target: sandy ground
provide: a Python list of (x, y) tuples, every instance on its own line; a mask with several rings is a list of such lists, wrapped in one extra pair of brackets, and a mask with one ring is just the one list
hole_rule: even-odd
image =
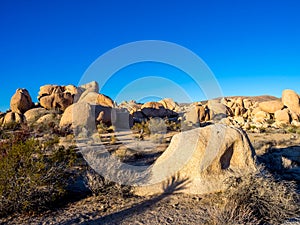
[[(203, 224), (204, 222), (201, 218), (205, 209), (205, 205), (201, 196), (189, 196), (182, 194), (174, 194), (170, 195), (163, 195), (151, 197), (130, 197), (126, 198), (115, 196), (93, 196), (74, 202), (54, 211), (50, 211), (37, 215), (17, 215), (4, 219), (0, 220), (0, 224), (61, 224), (65, 225), (74, 224), (137, 224), (189, 224)], [(264, 154), (269, 147), (274, 146), (279, 148), (300, 145), (300, 135), (276, 133), (271, 134), (265, 133), (260, 134), (250, 133), (249, 138), (256, 150), (258, 155)], [(300, 224), (300, 222), (294, 222), (289, 224)]]

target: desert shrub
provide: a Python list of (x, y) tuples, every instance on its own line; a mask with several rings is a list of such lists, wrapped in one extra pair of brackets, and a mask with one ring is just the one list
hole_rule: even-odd
[(151, 134), (150, 133), (149, 124), (148, 120), (147, 122), (142, 121), (144, 122), (139, 123), (135, 123), (133, 127), (131, 129), (136, 132), (142, 134), (140, 133), (147, 135)]
[(151, 118), (148, 123), (149, 124), (148, 126), (151, 134), (166, 133), (167, 129), (167, 128), (166, 124), (164, 120), (160, 118)]
[(173, 121), (169, 121), (169, 120), (166, 122), (167, 128), (169, 131), (180, 131), (181, 129), (181, 123)]
[(300, 127), (292, 126), (290, 126), (286, 128), (286, 131), (290, 133), (299, 134), (300, 134)]
[(9, 122), (11, 123), (7, 123), (3, 125), (3, 128), (6, 130), (18, 130), (21, 126), (21, 124), (17, 122)]
[(66, 188), (70, 179), (70, 175), (67, 171), (75, 159), (76, 155), (74, 149), (69, 149), (67, 150), (62, 147), (53, 147), (53, 151), (45, 153), (43, 148), (39, 141), (33, 139), (29, 139), (25, 141), (13, 141), (7, 142), (0, 148), (7, 148), (5, 156), (0, 158), (0, 216), (4, 216), (14, 212), (32, 211), (36, 211), (42, 210), (50, 206), (60, 198), (66, 195)]
[(291, 218), (296, 218), (300, 216), (300, 210), (299, 206), (300, 200), (299, 193), (296, 192), (296, 188), (293, 183), (284, 181), (276, 181), (271, 175), (251, 174), (242, 177), (229, 179), (230, 187), (226, 192), (222, 194), (222, 201), (218, 204), (213, 204), (208, 207), (207, 211), (209, 218), (206, 224), (280, 224)]

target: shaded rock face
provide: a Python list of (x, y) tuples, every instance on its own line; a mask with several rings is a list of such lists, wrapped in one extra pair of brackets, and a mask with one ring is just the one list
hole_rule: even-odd
[(299, 115), (300, 115), (300, 106), (299, 97), (297, 93), (295, 91), (291, 90), (284, 90), (282, 93), (282, 100), (283, 104), (289, 108), (290, 110)]
[(175, 111), (167, 109), (163, 106), (163, 104), (156, 102), (148, 102), (142, 105), (144, 106), (141, 107), (141, 111), (145, 116), (149, 118), (154, 117), (158, 117), (163, 118), (167, 117), (169, 118), (173, 117), (177, 117), (178, 115)]
[(25, 112), (33, 107), (34, 107), (31, 97), (29, 93), (26, 89), (17, 89), (15, 94), (12, 97), (10, 103), (10, 107), (12, 111), (12, 112), (20, 114), (26, 113)]
[(70, 85), (66, 86), (49, 85), (45, 85), (45, 86), (40, 87), (38, 98), (39, 101), (41, 106), (46, 109), (51, 110), (59, 110), (63, 111), (69, 106), (73, 103), (73, 99), (76, 94), (73, 89), (70, 88)]
[(289, 146), (291, 147), (281, 148), (271, 148), (271, 151), (269, 151), (263, 155), (258, 157), (258, 160), (262, 163), (270, 170), (275, 172), (283, 178), (286, 179), (291, 180), (300, 181), (300, 147), (298, 146)]
[(8, 112), (4, 117), (3, 122), (2, 120), (2, 125), (6, 125), (14, 123), (19, 123), (19, 124), (24, 122), (24, 116), (21, 114), (14, 112)]
[(179, 110), (179, 106), (176, 102), (175, 103), (173, 99), (169, 98), (164, 98), (166, 99), (162, 99), (162, 100), (158, 102), (164, 106), (164, 108), (175, 111)]
[(223, 181), (230, 176), (250, 172), (254, 172), (256, 168), (254, 160), (255, 154), (247, 136), (243, 131), (225, 125), (217, 124), (180, 133), (174, 136), (169, 146), (161, 156), (156, 161), (150, 171), (149, 186), (135, 187), (135, 193), (139, 195), (150, 195), (168, 192), (168, 186), (170, 179), (173, 183), (180, 182), (182, 189), (177, 191), (192, 194), (204, 194), (226, 190), (226, 185)]

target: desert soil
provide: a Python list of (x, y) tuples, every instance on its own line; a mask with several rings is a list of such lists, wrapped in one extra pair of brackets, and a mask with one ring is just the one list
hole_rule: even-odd
[[(164, 195), (148, 197), (135, 197), (103, 196), (93, 196), (68, 204), (61, 208), (34, 215), (16, 215), (0, 220), (0, 224), (61, 224), (65, 225), (74, 224), (138, 224), (203, 224), (203, 212), (205, 212), (205, 201), (203, 196), (198, 196), (179, 194), (173, 194), (171, 195)], [(264, 154), (270, 146), (282, 148), (297, 145), (299, 146), (300, 140), (300, 135), (276, 133), (260, 133), (262, 134), (249, 133), (249, 138), (256, 150), (258, 155)], [(294, 222), (289, 224), (300, 224), (300, 222)]]

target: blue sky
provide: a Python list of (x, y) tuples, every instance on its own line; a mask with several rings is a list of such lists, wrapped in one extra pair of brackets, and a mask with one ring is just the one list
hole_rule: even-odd
[[(0, 5), (0, 73), (1, 77), (0, 88), (0, 110), (5, 111), (9, 106), (10, 98), (17, 88), (27, 88), (35, 102), (40, 85), (49, 84), (78, 84), (87, 68), (100, 56), (106, 52), (120, 45), (139, 40), (162, 40), (176, 43), (190, 49), (205, 61), (216, 77), (225, 96), (238, 95), (255, 95), (268, 94), (280, 97), (282, 90), (286, 88), (293, 89), (300, 93), (300, 1), (294, 0), (213, 0), (209, 1), (147, 0), (112, 0), (108, 1), (100, 0), (96, 1), (62, 0), (42, 1), (24, 0), (1, 0)], [(193, 92), (194, 85), (181, 71), (162, 65), (151, 65), (147, 64), (132, 66), (124, 69), (107, 83), (103, 87), (101, 92), (115, 98), (123, 87), (131, 84), (125, 81), (133, 81), (144, 76), (165, 77), (170, 80), (179, 83), (181, 88), (186, 89), (192, 96), (192, 100), (206, 98), (199, 92)], [(161, 79), (158, 83), (146, 81), (147, 85), (137, 83), (142, 92), (149, 89), (149, 96), (157, 90), (172, 97), (175, 90), (171, 88), (171, 84)]]

